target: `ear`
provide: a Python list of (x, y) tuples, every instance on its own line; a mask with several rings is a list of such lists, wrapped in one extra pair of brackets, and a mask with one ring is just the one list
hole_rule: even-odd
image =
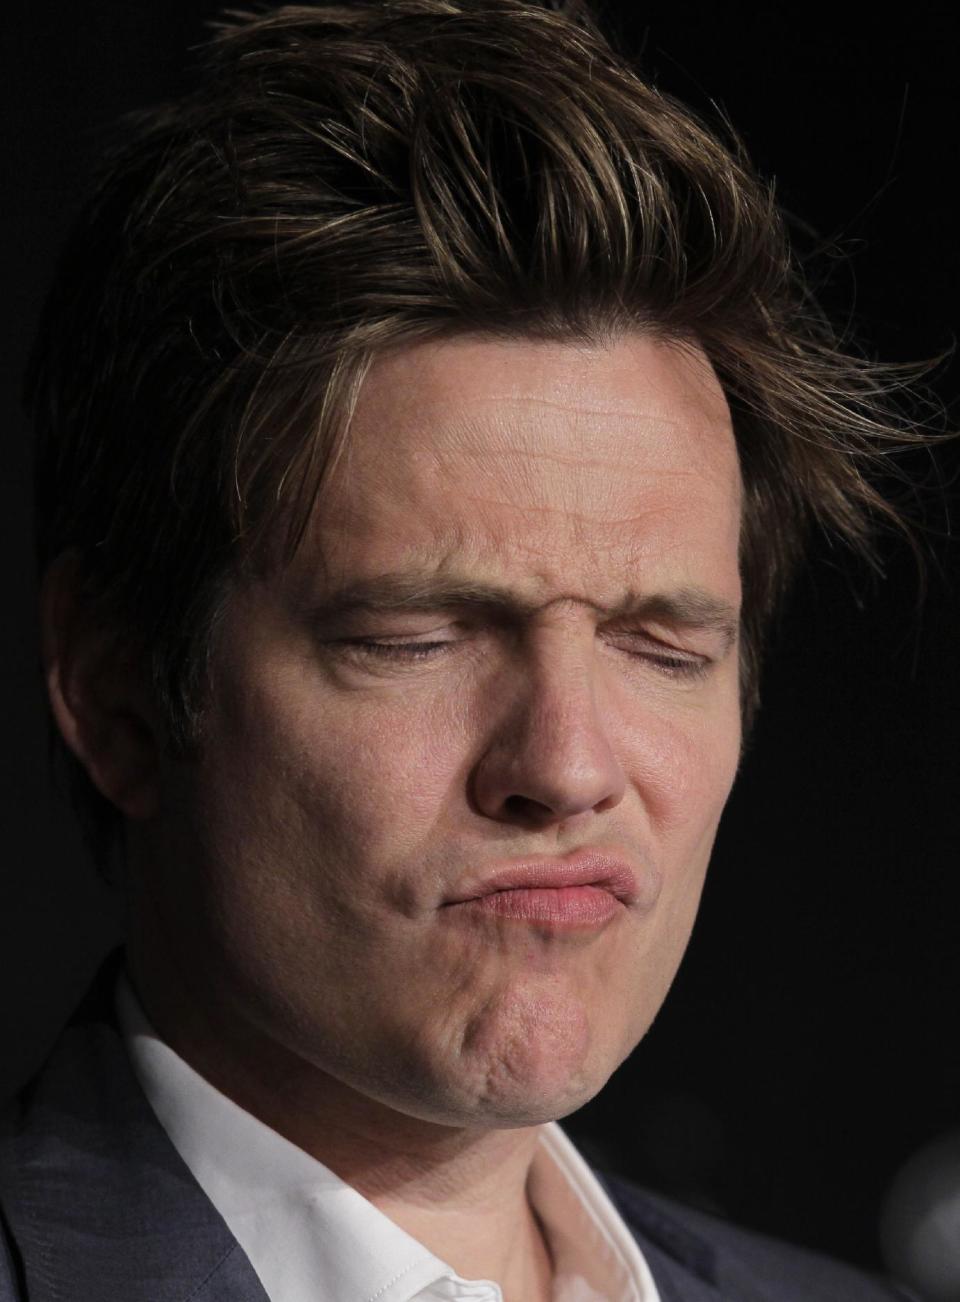
[(97, 789), (129, 819), (142, 820), (155, 816), (159, 806), (160, 732), (148, 685), (144, 656), (118, 623), (111, 621), (90, 594), (77, 553), (67, 552), (57, 559), (44, 576), (40, 597), (42, 662), (51, 708), (58, 727), (68, 747), (77, 756)]

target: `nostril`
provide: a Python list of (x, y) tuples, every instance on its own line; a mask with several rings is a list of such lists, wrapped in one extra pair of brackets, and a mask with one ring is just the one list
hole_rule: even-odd
[(533, 826), (538, 826), (555, 818), (555, 813), (549, 805), (526, 796), (514, 794), (505, 798), (503, 802), (503, 811), (505, 816), (512, 821), (523, 822)]

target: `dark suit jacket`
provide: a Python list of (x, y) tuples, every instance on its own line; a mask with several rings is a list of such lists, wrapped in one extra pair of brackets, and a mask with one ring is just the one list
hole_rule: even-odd
[[(112, 1010), (115, 962), (107, 965), (47, 1061), (4, 1118), (0, 1133), (0, 1302), (267, 1302), (267, 1296), (245, 1255), (163, 1131), (132, 1072)], [(621, 1181), (601, 1176), (647, 1259), (664, 1302), (886, 1302), (909, 1295), (811, 1253), (779, 1244), (675, 1205)], [(316, 1302), (355, 1302), (330, 1298)]]

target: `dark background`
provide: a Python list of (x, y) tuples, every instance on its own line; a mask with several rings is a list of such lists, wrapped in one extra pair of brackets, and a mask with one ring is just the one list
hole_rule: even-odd
[[(957, 736), (960, 713), (958, 557), (936, 489), (927, 492), (929, 592), (918, 617), (916, 572), (905, 546), (885, 542), (886, 579), (874, 584), (845, 557), (823, 545), (781, 621), (764, 683), (764, 708), (724, 823), (693, 945), (664, 1011), (642, 1046), (601, 1095), (569, 1124), (588, 1151), (628, 1174), (769, 1231), (869, 1264), (877, 1262), (876, 1223), (880, 1200), (899, 1164), (921, 1144), (960, 1122), (958, 888)], [(1, 349), (4, 446), (2, 500), (8, 637), (3, 642), (3, 866), (0, 878), (0, 1090), (6, 1091), (36, 1063), (118, 930), (117, 907), (95, 879), (66, 810), (50, 791), (35, 639), (29, 511), (29, 438), (16, 400), (20, 373), (54, 257), (113, 118), (183, 86), (186, 53), (218, 6), (198, 0), (100, 0), (71, 6), (9, 5), (5, 12), (3, 229), (5, 346)], [(661, 86), (711, 116), (714, 100), (737, 126), (762, 172), (776, 177), (781, 203), (837, 245), (826, 300), (842, 321), (854, 317), (869, 349), (889, 360), (924, 359), (952, 347), (960, 260), (954, 190), (958, 167), (957, 23), (948, 6), (920, 0), (884, 22), (871, 11), (659, 2), (640, 6), (607, 4), (607, 20)], [(960, 460), (955, 444), (909, 467), (930, 484), (956, 476)], [(948, 359), (933, 376), (933, 390), (957, 418), (958, 365)]]

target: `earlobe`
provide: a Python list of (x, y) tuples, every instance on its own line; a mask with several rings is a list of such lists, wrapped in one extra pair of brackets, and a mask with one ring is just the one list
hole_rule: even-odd
[(51, 709), (63, 740), (80, 761), (97, 789), (128, 818), (141, 821), (155, 816), (159, 803), (159, 734), (141, 658), (119, 623), (112, 621), (88, 590), (77, 553), (64, 553), (49, 567), (41, 587), (40, 602), (42, 663)]

